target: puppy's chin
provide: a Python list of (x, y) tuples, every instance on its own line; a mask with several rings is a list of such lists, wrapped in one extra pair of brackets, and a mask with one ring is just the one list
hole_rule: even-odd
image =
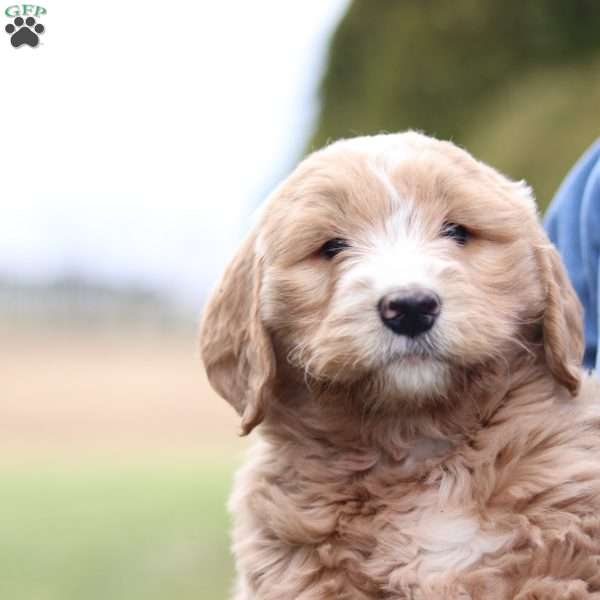
[(384, 367), (382, 373), (385, 388), (390, 396), (396, 395), (406, 399), (414, 398), (416, 403), (429, 399), (446, 396), (450, 382), (450, 370), (448, 364), (432, 357), (416, 355), (406, 355), (395, 360)]
[[(452, 381), (452, 372), (451, 363), (445, 358), (414, 344), (410, 347), (394, 348), (382, 355), (371, 355), (368, 360), (347, 343), (343, 349), (346, 353), (329, 351), (326, 345), (303, 348), (304, 352), (287, 352), (288, 363), (293, 369), (301, 385), (311, 382), (309, 386), (316, 393), (330, 395), (337, 392), (344, 397), (354, 398), (370, 405), (396, 407), (398, 400), (417, 408), (447, 397)], [(308, 349), (313, 350), (309, 355)]]

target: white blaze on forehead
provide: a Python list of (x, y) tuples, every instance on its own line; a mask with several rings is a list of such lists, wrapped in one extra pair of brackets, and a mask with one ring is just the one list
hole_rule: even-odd
[(381, 181), (389, 195), (390, 201), (397, 205), (400, 200), (397, 192), (390, 179), (389, 174), (402, 162), (417, 158), (419, 151), (407, 141), (406, 134), (384, 134), (372, 136), (364, 136), (340, 141), (333, 144), (325, 150), (334, 152), (341, 147), (364, 155), (373, 174)]
[(422, 137), (417, 134), (409, 134), (408, 139), (403, 135), (383, 135), (357, 138), (340, 142), (346, 147), (367, 154), (368, 165), (370, 170), (383, 186), (386, 191), (392, 214), (383, 228), (371, 232), (362, 256), (345, 276), (345, 282), (353, 282), (359, 280), (370, 285), (377, 294), (382, 295), (395, 288), (412, 287), (421, 287), (435, 290), (437, 277), (449, 264), (441, 258), (428, 251), (429, 240), (420, 221), (418, 211), (412, 198), (402, 197), (394, 185), (391, 176), (395, 168), (404, 161), (417, 160), (427, 149), (417, 147), (410, 141)]
[(440, 260), (429, 255), (427, 251), (427, 240), (416, 216), (412, 212), (410, 202), (404, 201), (386, 223), (384, 228), (370, 232), (364, 251), (356, 263), (344, 276), (345, 281), (360, 281), (367, 284), (377, 293), (382, 295), (393, 289), (407, 287), (417, 287), (434, 288), (436, 272), (441, 265), (436, 265)]
[(369, 162), (369, 167), (374, 174), (382, 183), (388, 195), (391, 204), (398, 209), (401, 207), (401, 199), (399, 194), (390, 179), (388, 170), (389, 166), (386, 160), (378, 162), (374, 160)]
[[(425, 251), (425, 237), (419, 223), (418, 216), (411, 198), (402, 198), (392, 181), (390, 175), (399, 164), (405, 161), (417, 159), (422, 150), (416, 148), (405, 135), (396, 135), (392, 134), (360, 137), (339, 142), (346, 148), (366, 154), (369, 168), (385, 189), (389, 200), (392, 213), (386, 224), (384, 230), (372, 231), (364, 256), (347, 275), (350, 280), (360, 280), (370, 283), (378, 294), (383, 294), (391, 289), (411, 286), (420, 287), (433, 287), (435, 282), (432, 275), (431, 262)], [(408, 134), (413, 137), (421, 137), (417, 134)]]

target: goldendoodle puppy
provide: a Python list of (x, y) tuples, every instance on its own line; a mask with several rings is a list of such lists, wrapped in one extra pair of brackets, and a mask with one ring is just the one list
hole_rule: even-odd
[(308, 157), (268, 199), (258, 223), (229, 266), (204, 312), (201, 339), (203, 361), (213, 387), (240, 412), (244, 434), (259, 426), (253, 455), (237, 477), (231, 507), (235, 519), (234, 548), (238, 572), (237, 600), (480, 599), (600, 599), (600, 386), (579, 369), (582, 354), (581, 309), (557, 254), (539, 225), (534, 199), (526, 184), (513, 182), (450, 143), (412, 132), (340, 141)]

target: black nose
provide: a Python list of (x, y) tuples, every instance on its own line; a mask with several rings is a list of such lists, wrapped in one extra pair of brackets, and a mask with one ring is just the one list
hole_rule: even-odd
[(415, 337), (431, 329), (440, 312), (441, 306), (441, 301), (438, 295), (429, 290), (413, 289), (409, 290), (396, 290), (382, 297), (378, 306), (381, 318), (384, 324), (397, 334)]

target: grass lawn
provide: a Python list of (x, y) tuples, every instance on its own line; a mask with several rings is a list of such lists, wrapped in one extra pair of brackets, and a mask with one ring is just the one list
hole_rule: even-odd
[(25, 463), (0, 467), (0, 598), (8, 600), (223, 600), (232, 583), (232, 567), (228, 549), (228, 518), (225, 507), (233, 465), (209, 466), (190, 462), (137, 465), (87, 461), (77, 465), (33, 465)]

